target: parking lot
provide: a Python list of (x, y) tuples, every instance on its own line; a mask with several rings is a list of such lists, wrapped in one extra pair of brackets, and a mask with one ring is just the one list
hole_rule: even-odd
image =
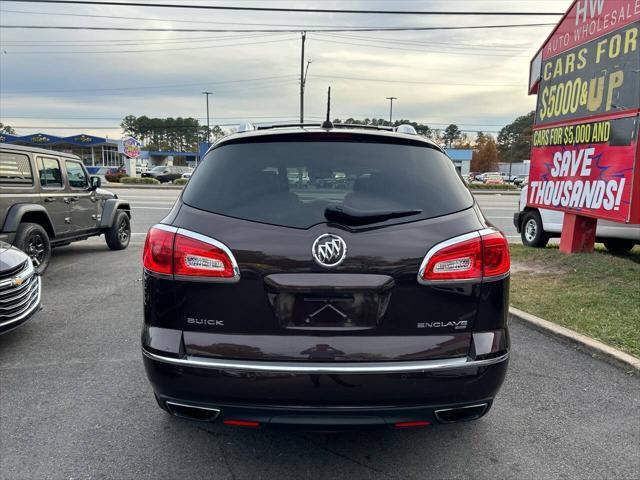
[[(490, 413), (479, 422), (413, 431), (377, 430), (373, 432), (322, 433), (239, 430), (218, 425), (198, 424), (173, 418), (158, 409), (143, 370), (139, 344), (142, 310), (140, 261), (145, 231), (168, 211), (179, 190), (119, 189), (118, 196), (132, 201), (134, 238), (127, 251), (110, 252), (100, 237), (55, 250), (43, 283), (43, 310), (21, 328), (0, 337), (0, 477), (4, 479), (41, 478), (65, 479), (104, 478), (274, 478), (421, 478), (504, 478), (631, 479), (640, 477), (640, 417), (640, 379), (518, 324), (511, 325), (513, 345), (509, 375)], [(490, 219), (517, 242), (517, 235), (510, 221), (518, 196), (479, 196), (479, 201)]]

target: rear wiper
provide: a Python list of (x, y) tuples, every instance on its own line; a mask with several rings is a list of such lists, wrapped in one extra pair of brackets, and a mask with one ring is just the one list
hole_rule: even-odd
[(384, 221), (389, 219), (417, 215), (422, 213), (422, 209), (391, 210), (360, 210), (338, 205), (331, 205), (326, 207), (324, 214), (325, 218), (330, 221), (347, 225), (354, 226), (372, 224)]

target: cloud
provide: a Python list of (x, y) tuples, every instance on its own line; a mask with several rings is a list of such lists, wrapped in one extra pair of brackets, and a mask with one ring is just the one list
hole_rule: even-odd
[[(284, 120), (297, 118), (300, 41), (298, 33), (255, 36), (249, 34), (153, 32), (109, 32), (3, 29), (1, 36), (0, 73), (0, 121), (18, 126), (22, 135), (51, 127), (56, 134), (88, 133), (117, 136), (120, 119), (128, 114), (169, 117), (186, 116), (205, 117), (203, 90), (212, 90), (212, 113), (215, 123), (232, 123), (235, 118)], [(308, 116), (320, 117), (324, 114), (326, 87), (332, 85), (334, 117), (388, 116), (387, 95), (400, 97), (394, 105), (395, 117), (444, 123), (455, 122), (470, 130), (483, 125), (503, 125), (534, 107), (536, 98), (526, 95), (529, 61), (552, 27), (518, 29), (409, 32), (355, 32), (335, 36), (308, 34), (307, 57), (312, 59), (306, 99)], [(168, 28), (202, 27), (219, 28), (226, 25), (205, 22), (233, 22), (312, 25), (463, 25), (501, 23), (549, 22), (548, 17), (419, 17), (364, 15), (181, 11), (143, 8), (3, 4), (2, 24), (99, 25)], [(450, 0), (429, 2), (429, 9), (538, 10), (571, 3), (544, 0), (515, 2)], [(425, 9), (424, 4), (410, 1), (305, 1), (304, 7), (375, 9)], [(54, 15), (10, 13), (5, 10), (75, 14), (125, 16), (131, 19), (115, 19)], [(454, 83), (474, 83), (517, 86), (461, 86)], [(326, 76), (371, 78), (377, 81), (366, 81)], [(291, 2), (275, 1), (269, 5), (290, 6)], [(26, 53), (57, 52), (111, 52), (109, 53)], [(437, 82), (433, 85), (401, 82)]]

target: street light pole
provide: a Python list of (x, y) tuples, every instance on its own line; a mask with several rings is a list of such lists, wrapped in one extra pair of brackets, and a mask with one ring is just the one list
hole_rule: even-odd
[(390, 109), (389, 120), (390, 126), (392, 123), (393, 105), (394, 100), (397, 100), (397, 97), (386, 97), (387, 100), (390, 100)]
[(206, 96), (206, 100), (207, 120), (207, 142), (209, 146), (211, 143), (211, 134), (210, 125), (209, 104), (209, 95), (213, 95), (213, 92), (205, 91), (201, 93)]

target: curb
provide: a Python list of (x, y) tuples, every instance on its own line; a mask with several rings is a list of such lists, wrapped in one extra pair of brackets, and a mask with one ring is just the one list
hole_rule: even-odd
[(629, 373), (640, 373), (640, 359), (586, 336), (513, 307), (509, 308), (510, 319), (514, 319), (526, 324), (533, 329), (554, 337), (565, 343), (575, 346), (580, 350), (592, 356), (605, 361), (615, 366), (620, 367)]

